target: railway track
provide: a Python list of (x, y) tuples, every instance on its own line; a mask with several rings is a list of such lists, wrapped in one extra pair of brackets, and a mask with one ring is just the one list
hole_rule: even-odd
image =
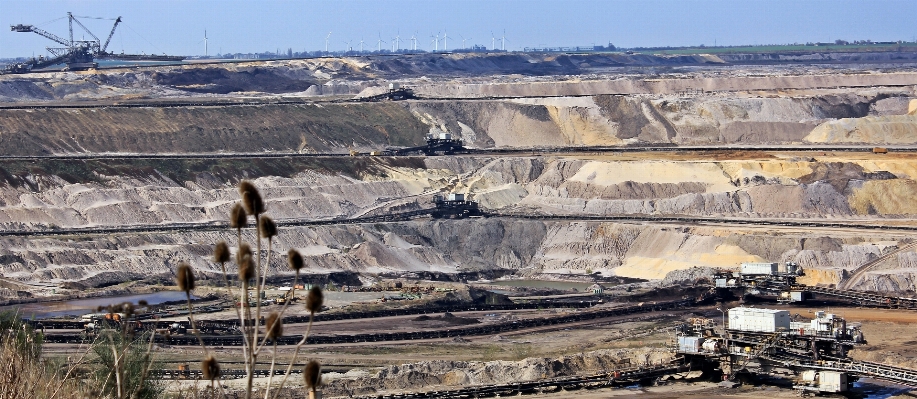
[[(476, 149), (464, 149), (454, 153), (460, 155), (505, 156), (559, 154), (631, 153), (650, 152), (720, 152), (724, 151), (761, 152), (861, 152), (870, 153), (874, 151), (874, 146), (835, 146), (831, 145), (819, 146), (815, 145), (803, 146), (689, 146), (655, 145), (653, 146), (580, 146)], [(295, 158), (350, 157), (381, 157), (367, 153), (310, 153), (288, 152), (258, 152), (254, 153), (81, 153), (46, 155), (0, 155), (0, 161), (80, 160), (133, 159), (260, 159)], [(888, 146), (883, 148), (891, 152), (910, 152), (917, 151), (917, 146)], [(419, 156), (417, 155), (393, 155), (396, 149), (390, 154), (380, 156)], [(449, 155), (426, 155), (430, 156), (451, 156)]]
[(914, 249), (917, 245), (917, 241), (905, 245), (872, 261), (871, 261), (860, 266), (856, 269), (846, 278), (837, 285), (838, 290), (846, 290), (856, 283), (863, 279), (868, 272), (876, 268), (883, 262), (904, 252)]
[[(694, 300), (677, 300), (650, 304), (646, 303), (610, 309), (602, 309), (559, 316), (530, 319), (487, 325), (435, 330), (408, 332), (370, 333), (346, 335), (313, 335), (308, 338), (307, 343), (313, 345), (422, 340), (491, 335), (533, 328), (573, 323), (620, 316), (666, 310), (690, 308), (698, 303)], [(201, 338), (207, 346), (243, 346), (241, 333), (232, 335), (202, 335)], [(78, 344), (86, 341), (87, 337), (79, 333), (64, 334), (60, 333), (49, 333), (44, 336), (44, 343), (55, 343)], [(199, 344), (198, 338), (192, 335), (164, 337), (158, 335), (154, 338), (157, 343), (181, 346), (194, 346)], [(302, 335), (288, 335), (277, 340), (277, 345), (294, 345), (302, 339)]]
[(899, 297), (886, 296), (869, 292), (840, 289), (812, 286), (806, 286), (801, 289), (815, 294), (829, 296), (851, 302), (858, 305), (886, 307), (910, 310), (917, 310), (917, 298)]
[[(383, 317), (403, 316), (446, 313), (455, 313), (481, 311), (497, 311), (528, 310), (550, 308), (556, 309), (560, 308), (575, 309), (593, 307), (593, 302), (542, 302), (529, 303), (499, 304), (423, 307), (357, 312), (335, 313), (320, 313), (315, 316), (314, 322), (368, 319)], [(43, 320), (27, 320), (34, 328), (40, 324), (47, 329), (57, 329), (66, 330), (80, 329), (84, 328), (84, 322), (78, 321)], [(202, 319), (198, 317), (197, 324), (207, 326), (240, 326), (241, 322), (237, 318), (217, 319)], [(140, 318), (144, 323), (156, 328), (169, 328), (173, 323), (177, 323), (189, 329), (191, 324), (187, 321), (163, 321), (159, 320), (147, 321), (148, 319)], [(308, 323), (310, 316), (288, 316), (283, 318), (283, 324), (291, 324)], [(196, 306), (195, 311), (196, 315), (200, 313)], [(259, 325), (264, 325), (262, 320)], [(253, 318), (250, 323), (254, 324)]]
[(573, 376), (500, 384), (474, 386), (458, 389), (403, 393), (397, 393), (362, 396), (356, 397), (363, 399), (386, 399), (429, 398), (462, 399), (511, 396), (563, 391), (574, 391), (584, 389), (597, 389), (618, 386), (648, 380), (668, 374), (690, 371), (688, 366), (673, 363), (665, 365), (627, 368), (606, 373), (583, 376)]
[[(420, 392), (381, 394), (356, 397), (366, 399), (436, 398), (478, 398), (555, 392), (560, 390), (573, 391), (583, 389), (596, 389), (619, 386), (647, 380), (669, 374), (690, 371), (690, 367), (675, 363), (654, 366), (638, 367), (629, 367), (599, 374), (558, 377), (546, 379), (499, 384), (470, 386), (465, 388), (449, 390), (439, 390)], [(150, 370), (151, 377), (160, 380), (181, 380), (185, 379), (198, 380), (203, 378), (201, 370)], [(221, 370), (221, 379), (237, 379), (246, 377), (245, 370)], [(266, 377), (272, 374), (269, 370), (253, 370), (254, 377)], [(273, 371), (274, 376), (284, 375), (285, 371), (281, 368)], [(290, 374), (301, 374), (302, 370), (295, 367)]]
[[(481, 217), (493, 217), (532, 220), (615, 222), (701, 224), (748, 226), (812, 228), (829, 229), (844, 229), (892, 231), (901, 231), (906, 232), (917, 231), (917, 226), (893, 226), (862, 221), (840, 222), (832, 222), (825, 220), (773, 219), (768, 220), (747, 218), (724, 218), (678, 215), (663, 216), (649, 215), (537, 215), (481, 211)], [(220, 221), (190, 223), (173, 223), (156, 225), (74, 228), (62, 228), (43, 230), (0, 230), (0, 237), (6, 236), (15, 237), (89, 235), (133, 233), (179, 232), (202, 231), (216, 231), (228, 229), (228, 222)], [(309, 219), (275, 219), (276, 224), (281, 227), (320, 226), (396, 222), (402, 222), (422, 217), (430, 217), (451, 216), (438, 207), (397, 213), (372, 215), (353, 218)]]
[(829, 358), (817, 361), (805, 360), (795, 356), (777, 354), (771, 355), (765, 354), (760, 357), (770, 362), (794, 369), (809, 369), (838, 371), (861, 377), (865, 377), (883, 380), (913, 387), (917, 387), (917, 370), (864, 361), (859, 361), (848, 359)]

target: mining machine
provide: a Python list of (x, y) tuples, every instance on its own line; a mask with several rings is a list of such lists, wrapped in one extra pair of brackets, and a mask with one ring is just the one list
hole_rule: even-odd
[[(39, 56), (24, 62), (9, 65), (1, 72), (8, 73), (26, 73), (54, 65), (63, 63), (67, 64), (67, 70), (86, 70), (98, 67), (97, 59), (116, 59), (136, 61), (182, 61), (184, 57), (167, 56), (120, 54), (112, 54), (107, 52), (107, 48), (118, 26), (122, 21), (120, 16), (116, 18), (111, 30), (104, 43), (100, 39), (81, 23), (77, 17), (68, 12), (67, 16), (69, 25), (69, 38), (64, 38), (39, 28), (33, 25), (21, 24), (11, 25), (11, 32), (32, 32), (55, 42), (64, 47), (47, 47), (50, 57)], [(74, 40), (73, 29), (74, 23), (90, 36), (93, 40)], [(83, 18), (94, 18), (92, 17), (79, 17)]]

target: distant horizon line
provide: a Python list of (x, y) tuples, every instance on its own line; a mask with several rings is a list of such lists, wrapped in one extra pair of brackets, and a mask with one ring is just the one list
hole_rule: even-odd
[[(446, 50), (430, 50), (402, 48), (393, 51), (388, 49), (376, 50), (319, 50), (292, 52), (293, 57), (287, 55), (292, 51), (292, 47), (288, 47), (286, 52), (269, 51), (257, 52), (235, 52), (227, 53), (219, 52), (215, 55), (183, 55), (186, 57), (199, 59), (222, 58), (221, 56), (250, 55), (262, 55), (283, 56), (287, 58), (300, 58), (312, 56), (331, 55), (366, 55), (429, 54), (459, 52), (477, 53), (504, 52), (540, 53), (545, 52), (587, 52), (591, 51), (606, 52), (691, 50), (696, 49), (726, 49), (776, 47), (841, 47), (852, 46), (867, 47), (874, 46), (878, 47), (900, 45), (917, 45), (917, 40), (913, 41), (900, 40), (894, 41), (884, 41), (860, 40), (848, 41), (839, 39), (834, 42), (817, 42), (772, 44), (715, 45), (709, 46), (704, 44), (685, 46), (654, 46), (620, 47), (615, 46), (610, 42), (606, 45), (574, 46), (548, 46), (524, 47), (520, 50), (505, 49), (493, 49), (477, 44), (469, 47)], [(0, 60), (9, 60), (14, 61), (31, 59), (35, 56), (2, 57)]]

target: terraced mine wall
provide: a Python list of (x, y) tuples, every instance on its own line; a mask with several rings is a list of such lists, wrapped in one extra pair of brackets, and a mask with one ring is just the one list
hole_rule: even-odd
[(399, 104), (332, 105), (195, 107), (67, 109), (0, 110), (0, 144), (4, 155), (45, 155), (54, 153), (117, 152), (161, 153), (184, 152), (339, 151), (345, 151), (356, 142), (372, 147), (411, 146), (423, 143), (423, 138), (428, 129)]
[[(812, 285), (837, 283), (844, 273), (892, 249), (892, 242), (904, 240), (906, 236), (889, 233), (817, 233), (775, 234), (765, 230), (753, 231), (739, 227), (675, 227), (620, 223), (523, 221), (508, 219), (488, 219), (467, 221), (422, 221), (364, 225), (305, 228), (284, 228), (274, 244), (276, 253), (270, 266), (272, 273), (288, 273), (282, 256), (289, 247), (303, 251), (309, 273), (341, 271), (376, 273), (391, 271), (452, 273), (501, 268), (515, 270), (521, 274), (606, 272), (628, 277), (658, 279), (671, 271), (700, 265), (726, 267), (745, 261), (796, 261), (806, 269), (807, 276), (799, 282)], [(27, 238), (6, 237), (0, 238), (3, 280), (53, 286), (60, 295), (63, 288), (103, 287), (125, 281), (169, 279), (178, 261), (189, 261), (204, 279), (220, 280), (220, 266), (209, 261), (213, 242), (235, 238), (232, 232), (169, 233), (84, 236), (74, 240), (66, 237)], [(874, 276), (855, 288), (899, 292), (912, 290), (914, 253), (907, 253), (894, 260), (896, 268)], [(51, 289), (32, 289), (35, 296), (50, 295)], [(15, 292), (5, 291), (6, 295), (16, 298)]]
[[(910, 197), (908, 189), (917, 190), (911, 161), (866, 153), (846, 162), (831, 156), (797, 159), (755, 155), (744, 161), (732, 154), (727, 161), (698, 160), (582, 159), (578, 157), (364, 157), (251, 159), (235, 160), (108, 160), (0, 161), (3, 180), (0, 201), (0, 228), (21, 231), (90, 226), (127, 226), (224, 220), (237, 196), (235, 185), (242, 178), (252, 179), (262, 189), (271, 217), (310, 219), (359, 216), (428, 207), (431, 194), (444, 188), (473, 193), (484, 208), (508, 213), (578, 215), (656, 214), (888, 223), (899, 217), (912, 217), (917, 209), (887, 198)], [(682, 226), (648, 223), (560, 221), (489, 218), (468, 220), (418, 221), (311, 227), (284, 227), (273, 245), (277, 252), (270, 267), (280, 274), (286, 272), (283, 253), (293, 247), (305, 254), (310, 273), (337, 271), (376, 273), (399, 271), (455, 273), (497, 269), (515, 270), (522, 274), (599, 272), (637, 278), (660, 279), (671, 271), (699, 266), (730, 267), (749, 261), (795, 261), (807, 270), (804, 284), (834, 284), (851, 271), (907, 243), (909, 234), (875, 230), (808, 230), (745, 226)], [(14, 298), (17, 284), (40, 284), (34, 295), (48, 295), (52, 287), (100, 287), (127, 280), (168, 277), (179, 260), (187, 260), (198, 270), (215, 278), (220, 267), (209, 262), (213, 242), (235, 239), (232, 231), (175, 231), (149, 233), (46, 237), (0, 237), (0, 280), (9, 282)], [(858, 287), (902, 292), (910, 290), (917, 253), (904, 251), (858, 283)]]
[(876, 154), (823, 154), (813, 157), (749, 156), (749, 160), (698, 160), (693, 156), (669, 160), (642, 159), (638, 155), (579, 158), (575, 156), (523, 157), (311, 157), (216, 159), (131, 159), (15, 161), (0, 161), (0, 228), (9, 232), (62, 228), (204, 222), (222, 220), (237, 197), (235, 184), (244, 178), (255, 180), (264, 193), (274, 218), (299, 219), (342, 218), (407, 211), (431, 207), (432, 194), (444, 189), (472, 194), (484, 209), (510, 213), (558, 215), (656, 215), (753, 218), (803, 218), (819, 220), (878, 220), (914, 217), (917, 206), (894, 198), (908, 198), (917, 194), (916, 172), (909, 158), (891, 159)]
[(854, 74), (820, 73), (816, 72), (799, 75), (783, 75), (768, 73), (757, 76), (682, 76), (672, 77), (661, 75), (646, 77), (630, 77), (587, 80), (555, 81), (536, 81), (523, 84), (504, 82), (493, 82), (474, 84), (451, 85), (447, 84), (417, 84), (414, 89), (419, 95), (433, 97), (455, 97), (466, 98), (562, 96), (609, 94), (631, 95), (636, 94), (655, 94), (659, 95), (700, 92), (739, 92), (746, 91), (803, 90), (833, 88), (864, 88), (912, 86), (917, 84), (917, 72), (902, 72), (875, 74)]
[[(917, 117), (905, 115), (908, 101), (915, 97), (913, 90), (891, 88), (851, 94), (824, 94), (786, 98), (701, 96), (697, 97), (668, 96), (654, 97), (603, 95), (579, 97), (452, 101), (423, 100), (392, 103), (209, 106), (187, 107), (0, 109), (0, 155), (39, 155), (104, 152), (174, 153), (197, 152), (256, 152), (265, 151), (346, 153), (349, 149), (368, 151), (422, 144), (427, 133), (450, 132), (475, 148), (645, 144), (705, 145), (734, 144), (860, 143), (881, 141), (898, 144), (917, 144)], [(872, 116), (872, 120), (849, 119)]]

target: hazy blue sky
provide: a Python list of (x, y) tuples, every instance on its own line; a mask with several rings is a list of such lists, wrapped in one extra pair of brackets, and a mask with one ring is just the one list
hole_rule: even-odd
[[(204, 54), (204, 29), (209, 36), (209, 52), (259, 52), (292, 49), (296, 51), (324, 49), (326, 35), (331, 31), (330, 50), (346, 50), (348, 40), (356, 50), (362, 37), (367, 49), (376, 47), (379, 34), (387, 43), (400, 31), (402, 48), (409, 48), (411, 34), (418, 36), (418, 49), (433, 49), (431, 36), (448, 32), (450, 49), (462, 46), (461, 35), (468, 39), (467, 44), (491, 45), (491, 32), (499, 38), (505, 29), (507, 49), (515, 50), (527, 46), (566, 46), (611, 43), (623, 47), (645, 46), (722, 45), (870, 39), (875, 41), (912, 40), (917, 36), (917, 0), (705, 0), (630, 0), (541, 0), (489, 1), (481, 0), (447, 1), (423, 0), (345, 1), (239, 0), (0, 0), (0, 58), (43, 54), (53, 42), (32, 33), (11, 32), (5, 26), (21, 23), (34, 25), (63, 37), (67, 34), (66, 11), (75, 15), (124, 19), (108, 49), (115, 52), (190, 55)], [(104, 41), (114, 21), (84, 19), (84, 24)], [(75, 27), (75, 37), (83, 36), (81, 29)]]

